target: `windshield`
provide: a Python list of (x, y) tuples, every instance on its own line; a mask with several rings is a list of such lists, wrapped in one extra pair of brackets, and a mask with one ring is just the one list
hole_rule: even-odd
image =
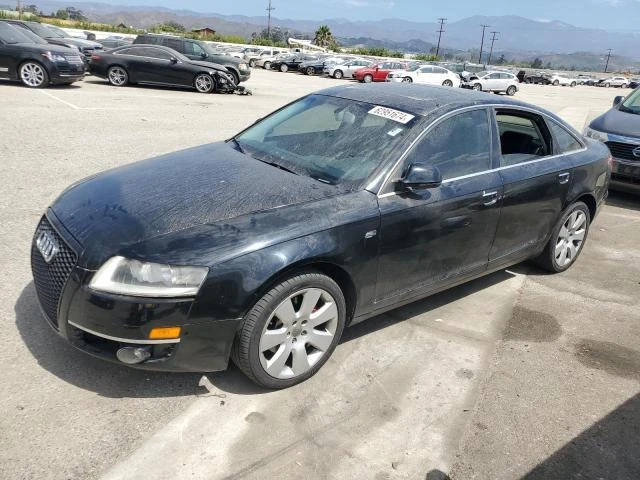
[(268, 117), (235, 138), (237, 149), (256, 159), (302, 175), (309, 176), (324, 183), (357, 188), (369, 177), (385, 158), (390, 156), (417, 121), (414, 115), (361, 102), (322, 95), (310, 95), (290, 105)]
[(65, 38), (65, 35), (61, 35), (61, 34), (50, 29), (39, 23), (35, 22), (29, 22), (28, 27), (35, 33), (39, 36), (43, 38)]
[(640, 89), (636, 89), (633, 93), (629, 95), (625, 101), (620, 106), (619, 110), (624, 112), (636, 114), (640, 114)]
[(46, 25), (45, 27), (52, 32), (54, 33), (52, 34), (59, 38), (64, 38), (69, 36), (61, 29), (55, 26), (51, 25)]
[(41, 42), (46, 44), (46, 42), (39, 37), (37, 42), (33, 39), (34, 35), (29, 36), (30, 32), (29, 32), (18, 27), (14, 27), (9, 24), (4, 22), (0, 22), (0, 40), (7, 44), (11, 44), (26, 43), (28, 44), (39, 43)]

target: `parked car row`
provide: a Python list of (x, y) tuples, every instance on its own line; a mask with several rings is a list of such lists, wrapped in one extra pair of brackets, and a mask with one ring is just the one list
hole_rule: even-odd
[(574, 87), (578, 85), (598, 86), (607, 88), (612, 87), (629, 88), (634, 88), (638, 86), (638, 79), (634, 79), (630, 80), (623, 76), (614, 76), (600, 79), (588, 74), (579, 74), (575, 76), (571, 76), (565, 73), (558, 73), (536, 72), (528, 73), (521, 69), (517, 76), (521, 83), (560, 86), (567, 86)]
[[(146, 84), (190, 88), (202, 93), (219, 92), (232, 92), (249, 93), (239, 83), (250, 79), (250, 69), (242, 61), (230, 56), (219, 55), (204, 42), (178, 37), (148, 34), (140, 35), (131, 43), (127, 42), (115, 48), (105, 49), (100, 44), (80, 39), (68, 39), (58, 36), (49, 37), (48, 28), (37, 22), (0, 21), (0, 78), (22, 82), (26, 87), (41, 88), (53, 84), (68, 84), (82, 80), (86, 70), (91, 74), (107, 79), (112, 85), (120, 87), (130, 84)], [(92, 54), (85, 58), (88, 51)]]

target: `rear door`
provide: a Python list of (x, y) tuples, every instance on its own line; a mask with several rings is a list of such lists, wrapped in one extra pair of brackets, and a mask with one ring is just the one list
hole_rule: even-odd
[[(483, 271), (486, 267), (490, 250), (499, 220), (502, 189), (500, 174), (494, 169), (495, 163), (491, 150), (492, 139), (489, 113), (486, 108), (476, 108), (447, 117), (429, 130), (416, 144), (401, 163), (379, 195), (379, 205), (381, 213), (380, 257), (376, 302), (393, 303), (393, 299), (408, 292), (428, 289), (466, 275)], [(440, 187), (410, 192), (399, 189), (397, 182), (409, 166), (416, 163), (429, 164), (438, 167), (444, 180)]]
[(418, 69), (415, 73), (415, 82), (423, 84), (433, 84), (433, 78), (434, 76), (433, 71), (434, 67), (430, 66), (426, 66)]
[(552, 229), (564, 206), (572, 181), (573, 170), (555, 144), (549, 128), (542, 116), (532, 112), (515, 109), (496, 109), (495, 114), (500, 150), (500, 173), (504, 186), (501, 216), (495, 241), (491, 251), (490, 261), (495, 264), (507, 263), (537, 251), (545, 244)]

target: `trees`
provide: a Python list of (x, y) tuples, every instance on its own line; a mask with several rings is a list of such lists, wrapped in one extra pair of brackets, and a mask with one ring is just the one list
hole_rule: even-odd
[(531, 68), (536, 69), (541, 69), (543, 66), (542, 60), (541, 59), (536, 57), (532, 63), (531, 64)]
[(313, 43), (318, 46), (334, 50), (338, 50), (339, 46), (330, 29), (328, 25), (321, 25), (316, 31)]

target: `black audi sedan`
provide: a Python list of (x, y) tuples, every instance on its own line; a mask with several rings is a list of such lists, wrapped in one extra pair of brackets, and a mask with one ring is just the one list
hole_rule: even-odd
[(226, 369), (230, 358), (257, 384), (271, 388), (289, 387), (315, 374), (334, 351), (344, 328), (396, 307), (531, 258), (552, 272), (563, 272), (576, 261), (586, 241), (589, 228), (608, 192), (610, 154), (603, 144), (583, 137), (555, 115), (533, 106), (484, 93), (418, 85), (386, 84), (333, 87), (300, 99), (274, 112), (225, 142), (210, 144), (117, 168), (73, 184), (54, 201), (37, 226), (30, 255), (37, 296), (48, 322), (76, 347), (101, 358), (145, 369), (200, 372)]
[(44, 88), (51, 84), (69, 84), (84, 79), (84, 63), (78, 51), (70, 48), (50, 44), (41, 38), (15, 27), (5, 21), (0, 21), (0, 79), (19, 81), (28, 88)]
[(99, 77), (106, 78), (111, 85), (121, 87), (130, 84), (142, 84), (179, 87), (194, 89), (201, 93), (210, 93), (216, 91), (234, 91), (236, 85), (230, 73), (223, 66), (207, 62), (197, 62), (189, 59), (171, 48), (154, 45), (135, 44), (116, 48), (109, 51), (91, 55), (90, 73)]

